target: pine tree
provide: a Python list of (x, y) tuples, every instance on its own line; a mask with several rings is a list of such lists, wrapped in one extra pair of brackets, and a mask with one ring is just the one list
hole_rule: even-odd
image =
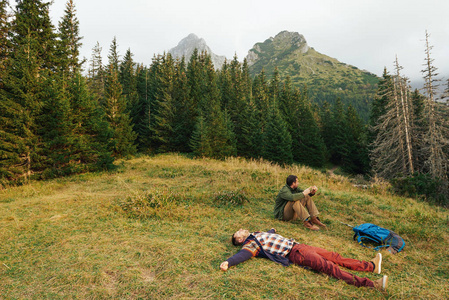
[(246, 117), (244, 113), (243, 113), (248, 102), (249, 94), (247, 91), (247, 83), (243, 73), (242, 66), (238, 61), (237, 56), (234, 56), (234, 58), (229, 65), (224, 64), (220, 74), (222, 102), (222, 108), (228, 111), (233, 127), (233, 132), (235, 133), (237, 152), (241, 154), (241, 150), (244, 145), (242, 127)]
[(233, 88), (231, 91), (231, 74), (229, 65), (226, 59), (219, 72), (218, 81), (219, 86), (220, 90), (221, 98), (222, 109), (229, 107), (229, 103), (236, 95), (234, 94), (235, 90)]
[(202, 95), (201, 86), (203, 79), (203, 74), (198, 51), (199, 50), (195, 49), (191, 56), (188, 63), (187, 68), (188, 88), (189, 86), (190, 97), (189, 97), (192, 101), (192, 105), (195, 111), (194, 119), (198, 114), (198, 105), (201, 101)]
[(348, 124), (348, 139), (347, 143), (348, 147), (348, 154), (344, 157), (343, 162), (343, 169), (347, 172), (354, 174), (366, 174), (370, 171), (369, 159), (369, 155), (367, 143), (367, 131), (366, 126), (354, 108), (350, 104), (345, 115), (346, 120), (346, 124)]
[[(120, 54), (119, 56), (118, 50), (118, 46), (117, 41), (115, 35), (111, 43), (108, 56), (108, 63), (109, 61), (108, 67), (108, 71), (111, 72), (117, 72), (117, 74), (119, 74)], [(112, 67), (112, 71), (111, 69)]]
[(179, 62), (175, 64), (175, 84), (174, 88), (175, 104), (175, 110), (174, 135), (173, 144), (176, 150), (180, 152), (191, 152), (191, 149), (189, 145), (189, 141), (193, 133), (195, 126), (195, 121), (194, 117), (196, 114), (196, 109), (190, 96), (184, 56)]
[(38, 133), (43, 143), (40, 150), (42, 158), (42, 178), (48, 178), (58, 177), (77, 172), (76, 167), (71, 155), (73, 149), (74, 129), (74, 125), (71, 119), (72, 118), (69, 95), (66, 88), (66, 83), (63, 82), (63, 77), (58, 74), (54, 74), (55, 79), (49, 83), (45, 92), (46, 100), (42, 110), (42, 114), (38, 118), (39, 122), (43, 125), (39, 128)]
[(102, 53), (102, 49), (98, 42), (95, 46), (92, 51), (92, 55), (88, 72), (88, 83), (89, 89), (95, 96), (95, 98), (99, 101), (103, 100), (105, 89), (105, 71), (103, 65), (101, 51)]
[(113, 132), (108, 123), (105, 116), (104, 111), (94, 97), (89, 91), (85, 78), (78, 72), (73, 79), (69, 82), (68, 93), (70, 94), (72, 121), (74, 125), (74, 138), (71, 142), (71, 160), (77, 163), (77, 167), (76, 172), (88, 171), (107, 170), (112, 169), (114, 158), (112, 157), (113, 141)]
[(137, 91), (137, 86), (136, 65), (133, 60), (131, 51), (132, 50), (128, 49), (119, 67), (119, 76), (120, 82), (123, 88), (123, 96), (125, 97), (127, 106), (127, 110), (132, 120), (133, 127), (136, 128), (139, 122), (139, 95)]
[[(198, 106), (198, 114), (203, 116), (204, 124), (201, 129), (205, 134), (202, 145), (194, 142), (198, 135), (198, 127), (197, 125), (191, 144), (193, 152), (198, 153), (198, 146), (211, 152), (201, 154), (207, 156), (217, 158), (223, 158), (231, 155), (235, 155), (236, 151), (235, 146), (234, 135), (232, 131), (232, 127), (229, 116), (221, 110), (220, 92), (217, 81), (217, 75), (209, 55), (206, 53), (202, 53), (199, 58), (201, 65), (200, 71), (203, 75), (199, 75), (201, 96)], [(209, 145), (207, 147), (203, 146), (205, 144)]]
[(17, 2), (13, 21), (11, 23), (11, 49), (8, 53), (7, 70), (2, 78), (3, 82), (0, 102), (1, 108), (2, 137), (6, 140), (0, 144), (0, 151), (3, 152), (0, 165), (2, 175), (7, 181), (16, 182), (26, 181), (34, 174), (39, 174), (42, 169), (42, 162), (46, 159), (42, 155), (42, 143), (39, 134), (44, 124), (39, 122), (43, 107), (48, 103), (47, 98), (52, 75), (56, 65), (54, 54), (55, 50), (55, 36), (48, 12), (49, 3), (44, 3), (40, 1), (23, 0)]
[(79, 21), (76, 15), (76, 9), (73, 0), (67, 0), (66, 6), (62, 20), (59, 23), (58, 55), (62, 61), (60, 67), (70, 79), (76, 74), (81, 71), (83, 61), (79, 61), (79, 52), (82, 45), (79, 27)]
[(105, 96), (103, 102), (107, 120), (113, 132), (113, 152), (116, 157), (124, 157), (135, 154), (136, 150), (134, 143), (136, 135), (132, 128), (131, 120), (128, 113), (126, 111), (126, 103), (124, 98), (122, 95), (122, 87), (118, 78), (118, 73), (113, 63), (111, 63), (107, 71), (107, 75), (105, 87)]
[(269, 95), (270, 101), (275, 101), (273, 102), (279, 103), (280, 94), (281, 92), (281, 83), (279, 71), (277, 67), (275, 67), (271, 80), (269, 83)]
[(8, 1), (2, 0), (0, 2), (0, 189), (3, 182), (13, 173), (8, 169), (17, 161), (15, 158), (18, 151), (15, 149), (15, 135), (10, 130), (9, 126), (10, 120), (8, 120), (8, 116), (6, 113), (8, 100), (3, 89), (4, 86), (3, 82), (7, 76), (7, 61), (11, 48), (8, 37), (10, 28), (10, 17), (7, 10)]
[(3, 81), (5, 77), (6, 73), (6, 61), (11, 51), (10, 41), (8, 37), (10, 29), (10, 15), (7, 9), (9, 4), (7, 0), (0, 0), (0, 79), (0, 88), (4, 87), (3, 86)]
[(319, 125), (321, 136), (325, 145), (326, 150), (325, 153), (325, 161), (330, 161), (331, 154), (329, 148), (332, 143), (333, 135), (333, 117), (330, 104), (326, 101), (324, 101), (324, 102), (320, 108), (319, 113)]
[(348, 125), (346, 122), (345, 113), (345, 109), (339, 97), (334, 104), (331, 110), (332, 115), (331, 120), (325, 120), (332, 123), (328, 124), (330, 132), (329, 133), (329, 138), (326, 142), (327, 149), (329, 150), (330, 156), (330, 161), (335, 164), (340, 165), (342, 164), (349, 151), (348, 146)]
[(266, 123), (269, 117), (270, 105), (269, 89), (264, 70), (263, 70), (254, 78), (252, 92), (253, 97), (252, 98), (257, 109), (258, 114), (256, 118), (260, 121), (259, 125), (263, 134), (264, 130), (265, 132)]
[(137, 145), (139, 152), (144, 152), (148, 150), (150, 146), (149, 143), (150, 130), (149, 121), (150, 114), (149, 113), (150, 106), (149, 91), (149, 69), (141, 64), (137, 66), (136, 73), (136, 88), (138, 95), (138, 103), (135, 109), (136, 113), (133, 124), (134, 124), (134, 129), (137, 134)]
[(166, 152), (175, 150), (173, 143), (174, 138), (175, 108), (175, 81), (174, 83), (175, 69), (174, 60), (170, 54), (165, 54), (162, 58), (158, 80), (159, 82), (158, 89), (155, 95), (155, 103), (153, 111), (153, 121), (151, 129), (153, 144), (156, 149), (160, 152)]
[(273, 103), (270, 108), (267, 122), (265, 130), (263, 133), (263, 148), (262, 157), (267, 160), (275, 162), (281, 164), (290, 164), (293, 162), (292, 147), (292, 140), (291, 136), (286, 127), (286, 125), (280, 113), (276, 103)]
[(320, 132), (320, 129), (313, 114), (310, 101), (307, 96), (306, 92), (301, 93), (298, 89), (291, 95), (295, 108), (295, 116), (291, 116), (290, 120), (292, 120), (294, 126), (291, 134), (293, 142), (293, 159), (300, 163), (315, 167), (321, 167), (324, 165), (325, 161), (326, 150), (324, 142)]
[(260, 125), (260, 121), (258, 118), (258, 112), (256, 106), (252, 100), (251, 100), (245, 108), (243, 112), (245, 118), (243, 119), (242, 128), (241, 142), (239, 150), (239, 155), (249, 158), (257, 158), (261, 157), (262, 153), (262, 133)]
[(376, 96), (375, 96), (371, 106), (371, 112), (369, 122), (369, 142), (372, 143), (377, 135), (379, 133), (374, 130), (376, 125), (380, 123), (379, 119), (386, 114), (387, 110), (387, 106), (393, 90), (392, 86), (393, 82), (391, 76), (385, 67), (382, 78), (378, 84), (378, 88)]
[(59, 84), (55, 81), (55, 91), (58, 95), (46, 114), (48, 124), (53, 124), (42, 134), (50, 136), (48, 152), (54, 157), (52, 160), (54, 165), (59, 166), (58, 170), (51, 170), (52, 175), (62, 174), (77, 173), (89, 170), (110, 169), (112, 165), (113, 159), (108, 149), (108, 141), (111, 136), (111, 131), (104, 119), (104, 115), (100, 113), (98, 103), (88, 91), (85, 80), (81, 74), (82, 69), (79, 54), (82, 39), (79, 35), (79, 26), (73, 1), (69, 0), (66, 6), (65, 14), (59, 24), (59, 37), (58, 56), (60, 64), (57, 74)]
[(202, 114), (200, 114), (197, 119), (197, 121), (189, 143), (194, 155), (197, 157), (210, 157), (213, 155), (213, 151), (209, 142), (209, 129)]
[(39, 136), (41, 137), (42, 145), (40, 153), (42, 158), (42, 176), (45, 178), (67, 175), (75, 172), (79, 172), (82, 168), (72, 156), (72, 152), (76, 150), (75, 139), (75, 124), (72, 120), (74, 116), (71, 110), (71, 95), (68, 89), (69, 83), (74, 77), (76, 72), (81, 72), (78, 60), (78, 50), (73, 50), (79, 46), (80, 39), (77, 38), (77, 24), (72, 21), (75, 20), (73, 3), (68, 2), (66, 14), (63, 18), (63, 22), (59, 22), (59, 39), (56, 44), (56, 51), (57, 55), (55, 72), (51, 75), (52, 79), (46, 85), (44, 97), (45, 99), (41, 116), (37, 119), (41, 125), (38, 131)]

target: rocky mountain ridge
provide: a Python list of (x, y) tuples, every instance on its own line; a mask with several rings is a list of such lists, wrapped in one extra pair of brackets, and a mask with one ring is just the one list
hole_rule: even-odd
[(177, 46), (173, 48), (168, 51), (174, 58), (180, 58), (184, 56), (187, 62), (189, 60), (195, 49), (196, 49), (200, 52), (206, 52), (211, 55), (211, 59), (214, 66), (217, 69), (221, 68), (227, 57), (218, 55), (212, 52), (212, 50), (207, 46), (206, 42), (203, 38), (199, 38), (199, 37), (192, 33), (186, 37), (179, 42)]
[(336, 59), (320, 53), (308, 45), (304, 36), (296, 32), (282, 31), (274, 37), (271, 37), (263, 42), (256, 43), (249, 51), (247, 57), (250, 73), (254, 77), (263, 71), (269, 80), (276, 69), (282, 79), (289, 77), (293, 85), (303, 89), (305, 85), (313, 102), (320, 104), (327, 102), (333, 104), (338, 98), (346, 105), (352, 105), (366, 121), (368, 119), (371, 103), (377, 91), (377, 84), (380, 80), (375, 74), (341, 62)]

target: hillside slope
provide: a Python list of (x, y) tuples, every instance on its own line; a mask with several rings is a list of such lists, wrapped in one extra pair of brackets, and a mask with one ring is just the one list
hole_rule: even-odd
[[(449, 211), (410, 199), (391, 195), (384, 184), (377, 183), (362, 191), (346, 178), (300, 166), (284, 168), (261, 161), (248, 161), (236, 158), (219, 161), (208, 159), (192, 159), (176, 154), (166, 154), (152, 157), (144, 156), (118, 162), (118, 170), (113, 173), (79, 175), (0, 191), (0, 298), (56, 299), (63, 298), (96, 299), (112, 298), (129, 299), (229, 298), (254, 299), (268, 298), (277, 299), (443, 299), (448, 298), (449, 260), (447, 253), (449, 238)], [(383, 273), (390, 276), (390, 287), (385, 295), (375, 290), (350, 286), (341, 281), (294, 266), (284, 267), (264, 259), (252, 259), (225, 272), (219, 270), (219, 263), (239, 250), (230, 244), (230, 235), (241, 227), (251, 230), (267, 230), (273, 227), (282, 235), (294, 238), (298, 241), (336, 251), (346, 256), (370, 261), (376, 252), (360, 246), (352, 240), (352, 231), (339, 221), (355, 225), (366, 222), (372, 222), (394, 230), (404, 238), (407, 244), (403, 252), (394, 256), (384, 251)], [(314, 184), (321, 189), (314, 199), (329, 230), (314, 232), (306, 230), (298, 223), (281, 222), (273, 219), (272, 213), (274, 197), (289, 174), (298, 174), (302, 188)], [(380, 274), (355, 273), (377, 280)]]
[(296, 32), (282, 31), (273, 38), (271, 37), (263, 42), (257, 43), (250, 49), (246, 58), (250, 67), (250, 72), (252, 76), (259, 74), (263, 69), (270, 79), (276, 67), (282, 78), (289, 76), (294, 84), (301, 88), (306, 84), (313, 100), (320, 104), (326, 101), (333, 103), (337, 98), (341, 98), (344, 103), (353, 105), (363, 116), (366, 119), (369, 113), (369, 107), (376, 92), (379, 79), (377, 76), (367, 71), (361, 70), (356, 67), (341, 62), (336, 59), (320, 53), (308, 45), (304, 36)]

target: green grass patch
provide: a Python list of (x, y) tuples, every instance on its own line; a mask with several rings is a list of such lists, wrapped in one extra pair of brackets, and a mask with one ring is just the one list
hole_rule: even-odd
[[(285, 168), (262, 161), (232, 158), (222, 161), (207, 159), (193, 159), (177, 154), (164, 154), (155, 156), (142, 156), (118, 162), (118, 170), (111, 173), (84, 174), (0, 190), (0, 299), (220, 299), (407, 299), (446, 299), (449, 262), (447, 247), (449, 240), (449, 210), (409, 198), (391, 195), (388, 185), (379, 182), (369, 183), (369, 189), (356, 188), (348, 178), (296, 165)], [(252, 259), (225, 272), (219, 271), (219, 264), (240, 249), (230, 244), (230, 235), (240, 228), (259, 230), (277, 229), (278, 233), (301, 242), (335, 251), (345, 256), (366, 260), (372, 259), (376, 252), (360, 246), (352, 240), (353, 230), (339, 222), (355, 225), (370, 222), (395, 231), (406, 240), (405, 250), (395, 256), (384, 251), (383, 273), (390, 276), (390, 286), (387, 293), (348, 285), (341, 281), (294, 266), (284, 267), (264, 259)], [(274, 199), (289, 173), (299, 176), (302, 189), (315, 184), (320, 190), (313, 198), (329, 230), (308, 231), (298, 222), (282, 222), (272, 218)], [(380, 275), (354, 272), (374, 280)]]

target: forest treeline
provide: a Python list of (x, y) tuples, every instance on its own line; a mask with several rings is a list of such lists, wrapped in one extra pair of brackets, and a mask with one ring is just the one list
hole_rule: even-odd
[[(49, 18), (50, 3), (33, 0), (20, 0), (11, 11), (7, 0), (0, 0), (0, 93), (0, 183), (4, 186), (23, 183), (31, 179), (45, 179), (85, 172), (111, 169), (115, 159), (142, 153), (178, 152), (220, 159), (229, 156), (264, 159), (281, 164), (299, 163), (319, 168), (329, 164), (339, 165), (350, 174), (378, 175), (397, 183), (404, 193), (427, 195), (444, 203), (434, 192), (447, 192), (447, 128), (443, 118), (447, 107), (437, 103), (432, 94), (424, 96), (417, 91), (411, 92), (406, 79), (399, 74), (389, 75), (386, 71), (373, 104), (370, 123), (366, 125), (353, 107), (344, 105), (339, 98), (331, 105), (326, 102), (321, 105), (311, 103), (306, 85), (300, 89), (293, 86), (289, 78), (281, 79), (277, 70), (268, 79), (263, 70), (252, 79), (246, 61), (240, 62), (236, 56), (216, 71), (208, 54), (196, 52), (188, 59), (175, 59), (169, 54), (155, 55), (149, 67), (135, 62), (130, 48), (121, 58), (116, 41), (113, 37), (104, 65), (101, 46), (97, 43), (85, 71), (78, 52), (82, 44), (73, 0), (68, 0), (63, 17), (55, 29)], [(435, 90), (433, 76), (428, 91)], [(435, 70), (430, 66), (428, 71), (433, 75)]]

